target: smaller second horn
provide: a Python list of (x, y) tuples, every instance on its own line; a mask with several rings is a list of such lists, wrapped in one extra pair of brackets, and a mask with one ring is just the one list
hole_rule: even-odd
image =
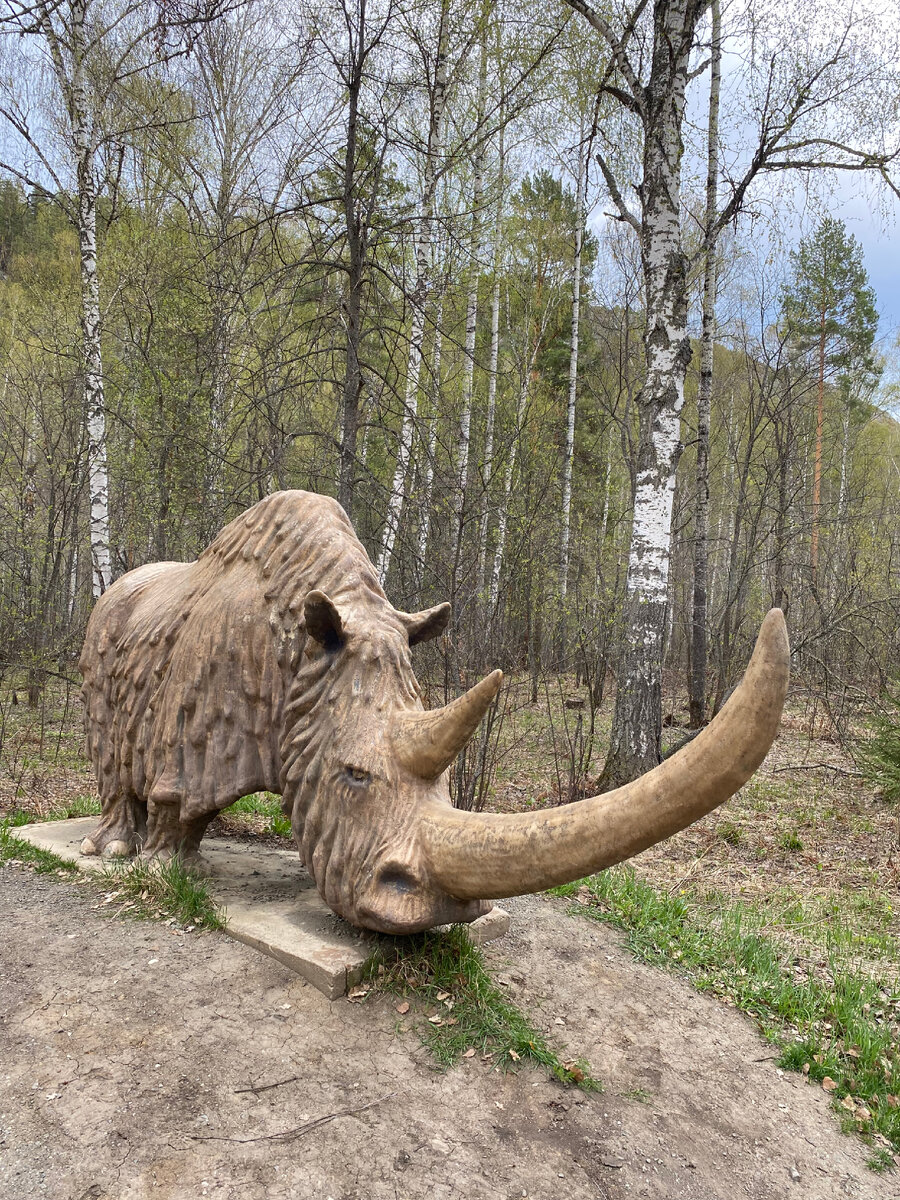
[(485, 713), (499, 691), (503, 678), (503, 671), (495, 670), (465, 693), (444, 707), (428, 711), (403, 713), (396, 716), (391, 733), (392, 745), (397, 758), (409, 771), (423, 779), (434, 779), (449, 767), (472, 736)]

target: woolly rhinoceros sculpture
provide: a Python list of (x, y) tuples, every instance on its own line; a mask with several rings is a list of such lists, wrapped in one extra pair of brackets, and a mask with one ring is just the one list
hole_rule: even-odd
[(92, 614), (81, 659), (88, 744), (103, 804), (99, 828), (81, 845), (84, 854), (194, 857), (211, 818), (242, 796), (263, 789), (280, 793), (302, 858), (326, 903), (349, 922), (383, 932), (410, 933), (448, 922), (474, 920), (491, 906), (486, 901), (566, 883), (622, 860), (692, 823), (734, 793), (761, 763), (777, 731), (789, 673), (789, 648), (781, 611), (768, 613), (743, 682), (714, 721), (680, 752), (628, 786), (557, 809), (519, 814), (474, 814), (453, 809), (446, 774), (499, 690), (503, 675), (497, 670), (445, 707), (424, 711), (409, 648), (442, 632), (451, 613), (447, 603), (411, 615), (392, 608), (343, 509), (331, 499), (297, 490), (273, 494), (227, 525), (195, 563), (157, 563), (128, 572), (101, 597)]

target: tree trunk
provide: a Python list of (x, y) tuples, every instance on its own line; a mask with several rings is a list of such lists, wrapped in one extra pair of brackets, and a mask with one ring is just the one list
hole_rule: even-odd
[(455, 534), (451, 583), (451, 601), (455, 600), (457, 578), (461, 556), (470, 450), (474, 387), (475, 348), (478, 306), (478, 287), (480, 271), (479, 256), (481, 229), (481, 211), (484, 168), (487, 140), (483, 131), (487, 98), (487, 24), (486, 12), (483, 16), (477, 107), (478, 146), (475, 155), (470, 233), (468, 250), (469, 278), (466, 312), (464, 374), (457, 454), (457, 467), (453, 507), (455, 522)]
[(428, 421), (422, 487), (418, 553), (417, 558), (415, 596), (421, 597), (428, 543), (431, 513), (435, 458), (437, 437), (437, 418), (441, 394), (442, 318), (443, 297), (441, 296), (435, 318), (434, 344), (432, 354), (432, 375), (430, 389), (431, 411)]
[(508, 524), (517, 448), (522, 432), (529, 396), (531, 377), (540, 342), (539, 336), (535, 342), (534, 349), (522, 379), (516, 413), (516, 423), (512, 435), (504, 474), (503, 497), (499, 510), (489, 598), (489, 610), (491, 615), (496, 616)]
[(783, 609), (786, 616), (789, 608), (786, 571), (786, 554), (790, 533), (789, 510), (790, 488), (790, 469), (793, 446), (791, 381), (788, 375), (784, 402), (784, 417), (780, 415), (773, 425), (778, 456), (778, 498), (774, 530), (774, 551), (772, 605)]
[(83, 388), (88, 447), (89, 517), (93, 597), (99, 598), (112, 581), (109, 522), (109, 499), (106, 421), (101, 340), (101, 322), (97, 249), (96, 192), (91, 130), (92, 122), (84, 64), (85, 44), (85, 0), (73, 0), (72, 9), (73, 66), (71, 119), (78, 191), (77, 208), (82, 305), (83, 363)]
[(412, 317), (404, 405), (397, 461), (389, 499), (382, 544), (377, 563), (377, 570), (382, 586), (386, 581), (406, 494), (406, 483), (416, 422), (418, 396), (426, 321), (426, 309), (430, 285), (430, 268), (433, 255), (432, 230), (437, 177), (437, 168), (447, 84), (448, 0), (442, 4), (425, 164), (421, 216), (416, 247), (417, 276), (412, 298)]
[(505, 160), (504, 147), (504, 126), (501, 112), (499, 140), (498, 189), (496, 208), (494, 243), (493, 284), (491, 310), (491, 337), (488, 376), (488, 398), (486, 420), (484, 452), (482, 508), (479, 536), (479, 550), (477, 572), (477, 592), (479, 597), (483, 597), (486, 583), (486, 571), (490, 508), (490, 488), (492, 480), (499, 353), (499, 332), (501, 287), (502, 223)]
[(715, 228), (718, 194), (718, 128), (721, 73), (721, 17), (719, 0), (712, 1), (711, 69), (708, 126), (703, 302), (698, 401), (696, 484), (696, 504), (694, 524), (692, 623), (689, 711), (691, 728), (701, 728), (705, 718), (707, 662), (707, 604), (709, 513), (709, 439), (716, 325), (715, 313), (717, 274), (717, 236)]
[(821, 486), (824, 415), (824, 402), (826, 343), (826, 312), (823, 306), (821, 317), (819, 348), (817, 402), (813, 489), (812, 502), (810, 556), (811, 580), (813, 595), (817, 594), (818, 580)]
[(650, 82), (643, 94), (642, 117), (644, 137), (640, 237), (646, 315), (645, 382), (639, 398), (640, 424), (633, 522), (626, 585), (624, 637), (610, 747), (600, 786), (614, 788), (654, 767), (661, 759), (661, 681), (675, 476), (680, 452), (680, 416), (684, 399), (684, 378), (692, 355), (687, 329), (687, 261), (680, 242), (680, 175), (683, 147), (681, 135), (690, 51), (702, 4), (687, 0), (657, 3), (654, 14), (654, 43)]
[(568, 590), (569, 572), (571, 501), (573, 469), (579, 339), (582, 246), (584, 229), (584, 212), (587, 166), (583, 145), (584, 130), (581, 126), (577, 166), (575, 243), (572, 271), (572, 307), (565, 446), (563, 467), (562, 514), (560, 540), (559, 590), (560, 602), (560, 634), (565, 632), (565, 602)]
[(344, 382), (342, 391), (341, 438), (338, 489), (338, 499), (351, 518), (356, 478), (356, 450), (359, 426), (359, 407), (362, 384), (360, 357), (362, 307), (367, 239), (367, 231), (362, 208), (358, 202), (355, 183), (360, 99), (366, 50), (365, 0), (360, 0), (358, 34), (349, 71), (347, 140), (344, 157), (343, 202), (348, 255), (346, 300), (344, 306), (346, 334)]

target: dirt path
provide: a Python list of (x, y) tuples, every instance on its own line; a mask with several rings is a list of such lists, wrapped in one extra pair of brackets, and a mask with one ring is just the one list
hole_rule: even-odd
[[(388, 1000), (331, 1003), (280, 965), (220, 935), (180, 934), (162, 925), (102, 919), (80, 888), (0, 868), (0, 1183), (1, 1200), (141, 1200), (145, 1197), (230, 1200), (404, 1200), (497, 1197), (707, 1200), (857, 1197), (863, 1200), (900, 1197), (900, 1182), (865, 1169), (866, 1147), (840, 1133), (824, 1094), (794, 1076), (779, 1076), (767, 1048), (744, 1019), (676, 979), (633, 963), (613, 931), (568, 917), (560, 903), (533, 899), (510, 902), (515, 931), (489, 952), (498, 975), (555, 1038), (589, 1059), (607, 1091), (586, 1097), (530, 1071), (503, 1076), (475, 1059), (446, 1074), (436, 1073), (413, 1034), (397, 1033), (398, 1017)], [(273, 1136), (345, 1110), (356, 1110), (281, 1141)], [(241, 1089), (289, 1080), (259, 1093)]]

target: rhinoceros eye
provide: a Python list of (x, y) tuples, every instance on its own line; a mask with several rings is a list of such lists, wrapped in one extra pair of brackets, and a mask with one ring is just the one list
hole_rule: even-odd
[(348, 766), (344, 768), (346, 774), (354, 783), (361, 784), (368, 784), (371, 780), (371, 776), (367, 771), (356, 767)]

